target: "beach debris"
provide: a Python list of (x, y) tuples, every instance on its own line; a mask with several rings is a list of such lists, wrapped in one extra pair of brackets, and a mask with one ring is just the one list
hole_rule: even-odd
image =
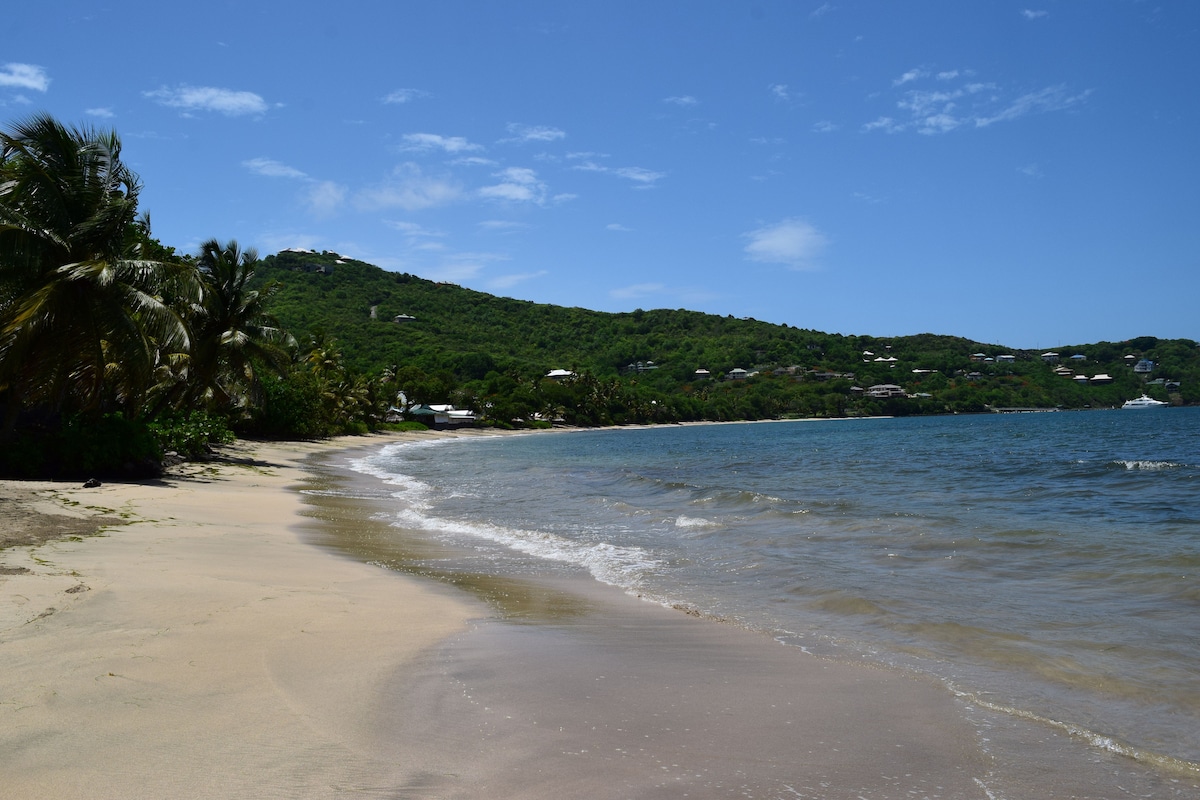
[(101, 486), (101, 481), (95, 478), (90, 478), (83, 484), (83, 488), (97, 488)]

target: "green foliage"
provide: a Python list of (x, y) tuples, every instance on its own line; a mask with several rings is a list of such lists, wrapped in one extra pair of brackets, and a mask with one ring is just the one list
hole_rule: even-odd
[(158, 417), (149, 422), (147, 427), (155, 439), (159, 451), (163, 453), (174, 452), (184, 459), (192, 459), (208, 453), (209, 445), (231, 442), (234, 437), (225, 417), (201, 411), (173, 412)]
[[(489, 423), (504, 426), (553, 419), (582, 426), (699, 419), (712, 420), (883, 414), (973, 413), (996, 408), (1113, 407), (1147, 389), (1123, 358), (1130, 353), (1157, 361), (1155, 375), (1183, 381), (1177, 401), (1200, 401), (1200, 353), (1193, 342), (1143, 337), (1129, 342), (1062, 348), (1064, 360), (1090, 376), (1105, 371), (1114, 379), (1108, 384), (1081, 384), (1059, 374), (1037, 354), (935, 333), (889, 338), (846, 336), (681, 310), (639, 310), (625, 314), (611, 314), (512, 300), (385, 270), (332, 253), (283, 252), (262, 260), (255, 280), (278, 284), (273, 309), (281, 324), (295, 331), (317, 329), (338, 341), (340, 362), (353, 373), (385, 375), (389, 394), (401, 390), (411, 402), (455, 404), (482, 413)], [(908, 396), (881, 401), (867, 397), (865, 389), (877, 384), (899, 384)], [(577, 377), (559, 384), (542, 378), (554, 368), (571, 369)], [(720, 379), (736, 366), (758, 374), (742, 382)], [(1064, 359), (1077, 352), (1088, 356), (1082, 364)], [(708, 369), (713, 379), (696, 379), (698, 368)], [(638, 363), (653, 362), (654, 369), (629, 370)], [(996, 360), (1001, 355), (1014, 356), (1011, 363)]]

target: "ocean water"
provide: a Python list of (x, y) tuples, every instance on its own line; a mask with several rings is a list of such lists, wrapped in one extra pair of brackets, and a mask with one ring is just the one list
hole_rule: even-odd
[(1173, 771), (1200, 771), (1200, 409), (1172, 409), (682, 426), (449, 439), (391, 445), (351, 465), (386, 482), (391, 522), (399, 529), (453, 545), (457, 560), (450, 568), (506, 575), (582, 573), (655, 602), (767, 632), (783, 643), (830, 656), (874, 661), (935, 676), (970, 702), (1072, 733), (1097, 748), (1122, 753)]

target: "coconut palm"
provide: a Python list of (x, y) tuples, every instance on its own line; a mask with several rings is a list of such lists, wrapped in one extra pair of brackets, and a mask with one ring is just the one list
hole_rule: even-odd
[(187, 295), (194, 287), (194, 269), (141, 256), (148, 235), (136, 224), (136, 210), (140, 181), (120, 160), (120, 142), (115, 133), (67, 127), (46, 115), (37, 115), (0, 134), (0, 397), (7, 396), (10, 424), (19, 408), (43, 408), (56, 415), (68, 410), (95, 411), (113, 408), (136, 414), (152, 381), (159, 352), (182, 352), (190, 343), (184, 323), (162, 298), (168, 295)]
[(249, 405), (257, 395), (259, 385), (256, 364), (282, 371), (290, 360), (288, 349), (295, 347), (295, 340), (279, 327), (265, 309), (265, 304), (275, 290), (274, 284), (257, 291), (248, 288), (258, 261), (255, 249), (242, 249), (234, 239), (223, 244), (212, 238), (202, 244), (196, 261), (201, 277), (201, 299), (191, 309), (192, 344), (188, 374), (189, 400), (201, 402), (222, 410)]

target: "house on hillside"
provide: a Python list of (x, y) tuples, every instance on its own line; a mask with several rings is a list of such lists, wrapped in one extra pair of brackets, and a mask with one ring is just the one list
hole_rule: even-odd
[(563, 381), (575, 376), (575, 372), (564, 369), (551, 369), (545, 376), (545, 378), (556, 381)]
[(878, 399), (882, 399), (905, 396), (904, 390), (898, 385), (887, 384), (871, 385), (865, 392), (865, 396)]

